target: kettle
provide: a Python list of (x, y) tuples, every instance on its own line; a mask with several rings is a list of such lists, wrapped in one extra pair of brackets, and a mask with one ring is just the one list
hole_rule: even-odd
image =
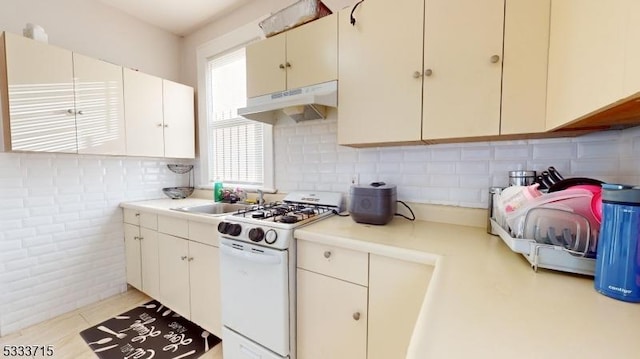
[(600, 293), (618, 300), (630, 302), (640, 302), (640, 186), (633, 186), (614, 184), (602, 184), (602, 221), (597, 248), (594, 288)]

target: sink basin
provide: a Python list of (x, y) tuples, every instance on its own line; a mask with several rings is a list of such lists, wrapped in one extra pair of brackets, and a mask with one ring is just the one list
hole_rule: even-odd
[(250, 205), (235, 203), (212, 203), (210, 204), (198, 205), (185, 207), (171, 208), (171, 210), (179, 211), (189, 213), (199, 214), (216, 215), (222, 215), (232, 213), (244, 209)]

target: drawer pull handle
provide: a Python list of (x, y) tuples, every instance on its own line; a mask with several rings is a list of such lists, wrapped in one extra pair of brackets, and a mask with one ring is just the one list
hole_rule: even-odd
[(143, 237), (138, 237), (138, 240), (142, 240), (145, 238)]
[(140, 217), (140, 213), (135, 213), (136, 218), (137, 217)]
[(194, 260), (194, 257), (189, 257), (187, 260), (190, 262)]
[(325, 251), (324, 253), (324, 257), (328, 259), (329, 258), (330, 258), (332, 254), (331, 251)]
[(357, 321), (360, 319), (361, 314), (359, 312), (355, 312), (353, 315), (353, 319)]
[(181, 256), (181, 260), (183, 260), (183, 261), (187, 259), (187, 256)]

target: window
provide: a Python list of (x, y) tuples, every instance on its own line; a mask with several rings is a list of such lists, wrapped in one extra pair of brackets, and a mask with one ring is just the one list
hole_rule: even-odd
[(208, 106), (209, 154), (209, 181), (219, 179), (226, 183), (231, 183), (239, 185), (255, 185), (262, 186), (264, 182), (264, 172), (263, 168), (264, 158), (264, 124), (240, 117), (237, 113), (237, 109), (246, 106), (246, 88), (245, 49), (243, 48), (212, 59), (208, 63), (208, 73), (210, 77), (210, 86)]
[(238, 108), (246, 106), (246, 92), (245, 45), (259, 39), (257, 23), (252, 23), (203, 45), (197, 49), (198, 65), (198, 87), (199, 99), (198, 112), (201, 119), (199, 126), (200, 152), (200, 173), (201, 185), (210, 185), (216, 180), (220, 180), (227, 186), (237, 186), (246, 188), (257, 187), (273, 188), (273, 151), (272, 126), (240, 117), (237, 113)]

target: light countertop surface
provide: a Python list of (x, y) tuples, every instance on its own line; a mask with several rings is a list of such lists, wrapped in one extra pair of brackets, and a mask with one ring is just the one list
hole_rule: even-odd
[(535, 273), (522, 255), (511, 252), (499, 237), (490, 235), (482, 228), (422, 221), (411, 222), (397, 217), (385, 227), (355, 223), (350, 217), (334, 217), (295, 230), (296, 238), (410, 260), (433, 264), (435, 268), (412, 338), (407, 359), (498, 358), (563, 358), (608, 358), (625, 359), (640, 358), (640, 304), (625, 303), (599, 294), (594, 290), (592, 277), (574, 275), (541, 269)]
[[(397, 217), (387, 225), (379, 226), (355, 223), (351, 218), (335, 216), (295, 230), (295, 238), (435, 265), (435, 268), (412, 337), (407, 359), (441, 359), (464, 358), (572, 359), (603, 358), (627, 359), (640, 358), (640, 304), (625, 303), (597, 293), (593, 288), (593, 278), (541, 269), (535, 273), (524, 257), (509, 250), (499, 237), (487, 234), (484, 228), (425, 221), (410, 221)], [(121, 207), (201, 222), (216, 223), (222, 220), (221, 216), (200, 215), (174, 211), (169, 208), (212, 203), (209, 199), (189, 198), (180, 200), (163, 199), (122, 203)]]

